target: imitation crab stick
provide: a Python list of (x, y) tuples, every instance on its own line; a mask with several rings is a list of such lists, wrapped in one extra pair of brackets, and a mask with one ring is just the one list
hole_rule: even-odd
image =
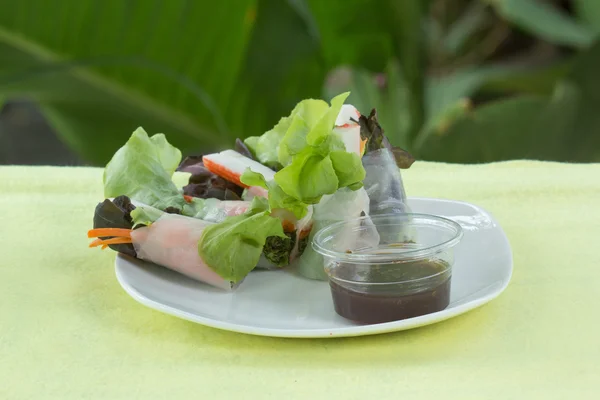
[(341, 137), (348, 152), (352, 152), (361, 156), (363, 155), (365, 150), (366, 140), (362, 140), (360, 133), (360, 125), (357, 123), (361, 115), (359, 111), (353, 106), (348, 104), (344, 104), (336, 120), (334, 131)]
[[(241, 176), (248, 167), (254, 172), (262, 174), (267, 181), (274, 179), (275, 172), (269, 168), (233, 150), (226, 150), (219, 153), (210, 154), (202, 157), (203, 164), (209, 171), (241, 187), (249, 188), (239, 180)], [(266, 190), (262, 188), (253, 188), (254, 192), (266, 197)]]

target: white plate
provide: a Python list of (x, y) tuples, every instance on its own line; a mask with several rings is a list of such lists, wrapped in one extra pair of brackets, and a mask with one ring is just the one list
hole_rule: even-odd
[(413, 212), (433, 214), (449, 218), (459, 223), (464, 228), (464, 237), (455, 250), (455, 263), (452, 278), (450, 305), (443, 311), (409, 319), (379, 324), (359, 325), (337, 315), (334, 311), (328, 283), (301, 278), (288, 271), (253, 271), (236, 291), (227, 293), (187, 278), (179, 274), (155, 265), (120, 255), (116, 258), (116, 276), (122, 287), (137, 301), (156, 310), (211, 327), (249, 334), (268, 336), (314, 338), (368, 335), (409, 329), (442, 321), (473, 309), (494, 299), (508, 286), (512, 272), (512, 254), (507, 238), (498, 224), (487, 212), (472, 204), (447, 200), (410, 198), (409, 204)]

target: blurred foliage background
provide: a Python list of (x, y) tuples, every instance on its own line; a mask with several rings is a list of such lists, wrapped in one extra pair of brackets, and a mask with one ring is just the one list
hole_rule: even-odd
[[(225, 0), (220, 2), (196, 0), (0, 0), (0, 108), (5, 105), (4, 115), (23, 100), (35, 105), (60, 142), (51, 145), (36, 136), (41, 124), (27, 124), (10, 138), (0, 124), (0, 137), (5, 159), (14, 159), (19, 149), (14, 140), (33, 143), (39, 158), (53, 162), (103, 165), (136, 127), (142, 126), (149, 132), (162, 132), (185, 153), (200, 153), (233, 145), (234, 138), (262, 134), (288, 113), (299, 100), (311, 97), (329, 98), (347, 89), (352, 92), (349, 101), (365, 113), (376, 107), (382, 124), (392, 143), (411, 151), (418, 159), (470, 163), (522, 158), (581, 162), (600, 161), (600, 42), (600, 0)], [(44, 153), (64, 154), (62, 146), (70, 150), (71, 156), (43, 158)]]

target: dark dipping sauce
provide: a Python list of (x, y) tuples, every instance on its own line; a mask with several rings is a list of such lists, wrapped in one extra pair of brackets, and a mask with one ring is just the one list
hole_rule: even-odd
[[(451, 281), (451, 272), (448, 264), (442, 261), (416, 261), (384, 266), (374, 266), (369, 272), (366, 282), (390, 282), (389, 284), (373, 285), (362, 285), (358, 282), (354, 283), (336, 282), (330, 278), (330, 285), (335, 311), (341, 316), (359, 323), (380, 323), (406, 319), (439, 311), (445, 309), (449, 305)], [(344, 270), (344, 274), (336, 274), (340, 278), (352, 281), (356, 280), (356, 269), (351, 263), (336, 267)]]

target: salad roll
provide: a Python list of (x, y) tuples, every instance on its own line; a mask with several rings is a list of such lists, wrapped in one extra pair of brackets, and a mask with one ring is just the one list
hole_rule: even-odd
[(169, 268), (191, 278), (221, 289), (230, 290), (234, 287), (235, 283), (220, 276), (205, 262), (199, 253), (198, 246), (205, 228), (212, 223), (175, 214), (165, 213), (152, 224), (143, 228), (132, 230), (130, 236), (138, 258)]
[(279, 219), (271, 216), (269, 212), (260, 201), (255, 201), (242, 215), (230, 216), (220, 223), (215, 223), (174, 213), (163, 212), (153, 207), (139, 206), (120, 207), (120, 203), (127, 202), (124, 197), (120, 197), (116, 203), (107, 199), (97, 206), (94, 221), (94, 228), (88, 232), (88, 237), (96, 239), (89, 246), (105, 248), (109, 246), (115, 250), (165, 267), (197, 280), (222, 289), (231, 290), (257, 265), (268, 237), (286, 237)]
[[(364, 189), (353, 191), (346, 188), (338, 190), (335, 194), (323, 197), (320, 203), (314, 207), (314, 211), (313, 216), (314, 226), (310, 236), (310, 242), (316, 232), (325, 227), (336, 222), (356, 220), (363, 215), (367, 215), (369, 211), (369, 197)], [(306, 278), (318, 280), (326, 280), (327, 276), (324, 269), (324, 261), (323, 256), (318, 253), (309, 246), (297, 261), (296, 263), (299, 273)], [(379, 236), (376, 229), (371, 230), (371, 235), (362, 237), (357, 233), (355, 229), (347, 229), (338, 239), (339, 248), (375, 247), (379, 242)], [(357, 221), (356, 229), (360, 226), (361, 221)], [(362, 240), (361, 246), (357, 246), (358, 240)]]
[[(354, 106), (344, 103), (350, 93), (342, 93), (329, 101), (307, 99), (300, 102), (270, 130), (261, 135), (236, 140), (234, 148), (201, 156), (188, 156), (182, 162), (182, 153), (168, 142), (163, 134), (149, 135), (139, 127), (106, 165), (103, 178), (105, 200), (96, 206), (93, 229), (87, 233), (93, 240), (90, 246), (107, 248), (172, 269), (191, 278), (225, 290), (231, 290), (255, 268), (279, 269), (294, 264), (303, 276), (313, 279), (325, 279), (323, 260), (309, 245), (316, 231), (332, 223), (385, 212), (406, 212), (406, 198), (398, 167), (407, 168), (412, 162), (409, 154), (391, 146), (378, 123), (374, 109), (369, 116), (362, 115)], [(354, 249), (375, 246), (379, 240), (377, 229), (368, 230), (369, 235), (359, 235), (353, 227), (339, 237), (340, 246)], [(175, 171), (190, 174), (187, 185), (178, 184), (181, 173), (174, 178)], [(356, 223), (370, 223), (368, 218)]]
[(366, 153), (363, 157), (362, 161), (366, 174), (363, 184), (370, 200), (370, 204), (369, 211), (370, 215), (376, 215), (392, 213), (409, 213), (410, 211), (406, 202), (406, 195), (400, 171), (398, 167), (393, 152), (386, 148), (382, 148)]

